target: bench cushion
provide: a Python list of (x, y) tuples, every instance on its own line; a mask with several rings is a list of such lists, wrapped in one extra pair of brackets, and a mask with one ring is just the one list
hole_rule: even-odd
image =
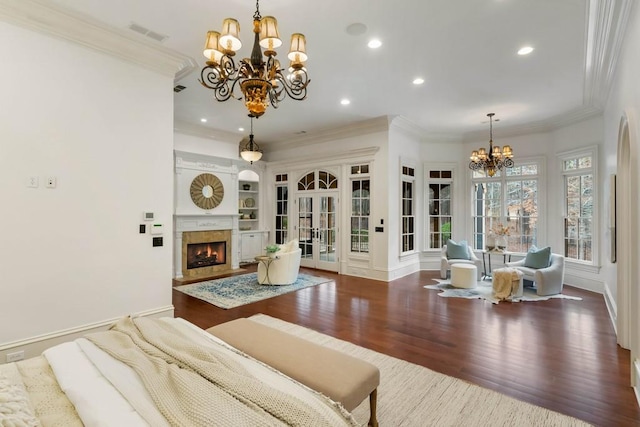
[(378, 387), (380, 379), (380, 373), (377, 367), (367, 362), (340, 352), (244, 318), (240, 318), (207, 329), (207, 331), (236, 348), (278, 370), (286, 375), (342, 404), (348, 411), (352, 411)]

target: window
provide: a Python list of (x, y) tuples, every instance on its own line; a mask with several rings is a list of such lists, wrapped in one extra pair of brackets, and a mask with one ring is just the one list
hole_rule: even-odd
[(527, 252), (530, 247), (537, 244), (539, 225), (539, 184), (541, 173), (541, 161), (531, 161), (502, 171), (498, 171), (494, 177), (485, 176), (484, 171), (476, 171), (472, 172), (473, 188), (473, 243), (475, 249), (490, 249), (497, 246), (502, 247), (506, 245), (507, 250), (513, 252)]
[(428, 187), (428, 230), (429, 230), (427, 247), (433, 249), (440, 248), (451, 238), (452, 228), (452, 200), (453, 174), (452, 170), (427, 170), (425, 175), (428, 176), (427, 189)]
[(288, 234), (288, 197), (287, 174), (280, 174), (276, 176), (276, 201), (275, 234), (275, 244), (281, 244), (287, 242)]
[(369, 226), (370, 204), (370, 179), (368, 175), (369, 169), (368, 165), (351, 166), (351, 212), (350, 225), (351, 223), (350, 248), (351, 252), (360, 253), (369, 253)]
[(596, 222), (594, 206), (596, 174), (596, 148), (592, 150), (568, 153), (560, 156), (564, 181), (564, 221), (563, 228), (564, 254), (566, 258), (592, 263), (594, 259), (594, 251), (596, 247), (594, 243), (595, 236), (594, 227)]
[(402, 226), (401, 235), (401, 253), (407, 253), (415, 250), (415, 223), (414, 200), (415, 172), (414, 168), (406, 166), (402, 166), (401, 211), (401, 222)]

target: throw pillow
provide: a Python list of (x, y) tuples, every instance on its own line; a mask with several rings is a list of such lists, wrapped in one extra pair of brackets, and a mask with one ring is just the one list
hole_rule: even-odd
[(287, 252), (294, 252), (299, 247), (299, 243), (298, 239), (293, 239), (286, 244), (287, 246)]
[(551, 248), (547, 247), (539, 249), (534, 246), (532, 246), (527, 253), (525, 259), (524, 266), (527, 267), (536, 269), (545, 268), (550, 265), (551, 257)]
[(457, 243), (455, 241), (448, 239), (446, 245), (447, 246), (446, 253), (448, 259), (464, 259), (468, 260), (471, 259), (468, 248), (468, 243), (464, 240)]

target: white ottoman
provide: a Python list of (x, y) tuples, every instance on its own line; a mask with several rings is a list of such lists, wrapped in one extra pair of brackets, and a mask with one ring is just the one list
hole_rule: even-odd
[(460, 263), (462, 264), (455, 264), (451, 265), (451, 285), (455, 287), (462, 288), (475, 288), (477, 283), (477, 267), (474, 265)]

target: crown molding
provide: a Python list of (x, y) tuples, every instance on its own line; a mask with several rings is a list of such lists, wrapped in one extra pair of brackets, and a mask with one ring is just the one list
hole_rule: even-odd
[(371, 159), (381, 148), (377, 146), (369, 147), (349, 150), (338, 151), (322, 155), (314, 154), (312, 158), (307, 155), (302, 155), (282, 160), (270, 160), (268, 157), (264, 160), (268, 163), (269, 167), (276, 167), (288, 165), (294, 165), (297, 167), (304, 167), (308, 165), (313, 165), (319, 162), (326, 162), (336, 161), (340, 163), (344, 163), (356, 159)]
[(445, 142), (460, 142), (462, 137), (458, 134), (448, 133), (435, 133), (427, 131), (410, 120), (403, 116), (394, 116), (391, 121), (390, 128), (395, 128), (409, 136), (419, 139), (422, 142), (432, 142), (436, 143)]
[[(562, 114), (543, 120), (528, 123), (521, 125), (517, 125), (506, 127), (499, 127), (496, 133), (496, 126), (494, 123), (494, 133), (499, 137), (513, 137), (538, 133), (549, 132), (590, 119), (603, 113), (603, 109), (598, 107), (589, 106), (580, 107)], [(489, 135), (486, 130), (484, 131), (476, 131), (465, 133), (462, 142), (470, 142), (485, 138)]]
[(28, 29), (76, 43), (83, 46), (137, 65), (158, 73), (172, 77), (177, 81), (193, 71), (197, 65), (196, 60), (159, 44), (131, 31), (110, 26), (89, 16), (55, 4), (51, 1), (41, 0), (1, 0), (0, 5), (0, 20)]
[(183, 134), (208, 139), (217, 141), (238, 144), (245, 136), (221, 130), (210, 128), (175, 119), (174, 122), (174, 131)]
[(343, 126), (327, 129), (312, 132), (289, 139), (277, 142), (261, 142), (261, 146), (281, 150), (291, 148), (299, 148), (324, 142), (331, 141), (380, 132), (388, 131), (392, 117), (388, 116), (380, 116), (375, 118), (361, 121)]
[(589, 106), (603, 107), (606, 103), (614, 80), (616, 67), (622, 46), (631, 9), (633, 5), (633, 0), (589, 0), (587, 8), (587, 19), (585, 55), (585, 66), (584, 105)]

